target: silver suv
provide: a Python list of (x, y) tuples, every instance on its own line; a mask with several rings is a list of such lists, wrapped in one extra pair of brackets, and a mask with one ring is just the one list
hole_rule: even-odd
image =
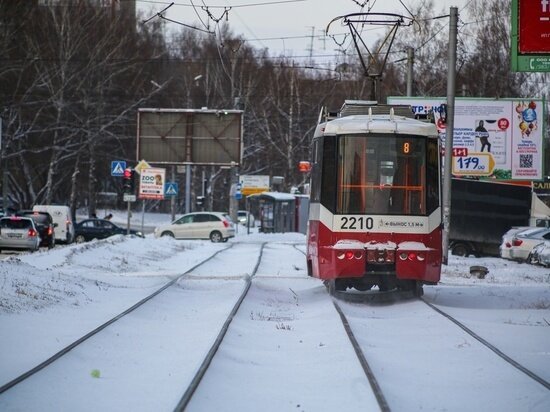
[(40, 237), (37, 229), (33, 220), (27, 217), (13, 216), (0, 218), (0, 252), (4, 249), (27, 250), (35, 251), (39, 249)]
[(157, 227), (154, 231), (154, 236), (158, 238), (162, 236), (170, 236), (179, 239), (209, 239), (213, 242), (225, 242), (230, 238), (235, 236), (235, 229), (233, 223), (223, 213), (217, 212), (195, 212), (184, 215), (170, 224)]

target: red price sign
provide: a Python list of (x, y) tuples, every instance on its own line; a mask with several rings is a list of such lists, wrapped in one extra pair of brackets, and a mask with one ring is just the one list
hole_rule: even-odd
[(518, 22), (519, 28), (519, 52), (523, 54), (535, 53), (550, 53), (550, 42), (548, 36), (550, 29), (550, 2), (545, 0), (538, 1), (528, 0), (519, 0), (519, 17)]
[(463, 157), (468, 156), (468, 148), (453, 148), (453, 156), (456, 157)]

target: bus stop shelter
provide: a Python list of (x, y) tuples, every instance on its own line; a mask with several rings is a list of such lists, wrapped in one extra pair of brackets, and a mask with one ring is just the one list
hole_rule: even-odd
[(250, 210), (259, 220), (259, 231), (265, 233), (276, 233), (295, 232), (295, 196), (289, 193), (269, 192), (264, 192), (259, 194), (254, 194), (247, 197), (249, 204)]

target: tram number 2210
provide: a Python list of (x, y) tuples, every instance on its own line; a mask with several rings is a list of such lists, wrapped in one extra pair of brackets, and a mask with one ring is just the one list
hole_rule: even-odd
[(365, 230), (365, 229), (369, 230), (373, 228), (373, 218), (369, 217), (348, 217), (342, 216), (340, 222), (341, 226), (340, 227), (341, 230)]

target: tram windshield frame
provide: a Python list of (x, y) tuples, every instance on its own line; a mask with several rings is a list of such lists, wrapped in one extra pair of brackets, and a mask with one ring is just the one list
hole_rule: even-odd
[(336, 214), (420, 215), (426, 216), (432, 213), (439, 205), (439, 156), (437, 139), (414, 135), (396, 135), (369, 134), (365, 135), (340, 135), (337, 141), (337, 175)]

